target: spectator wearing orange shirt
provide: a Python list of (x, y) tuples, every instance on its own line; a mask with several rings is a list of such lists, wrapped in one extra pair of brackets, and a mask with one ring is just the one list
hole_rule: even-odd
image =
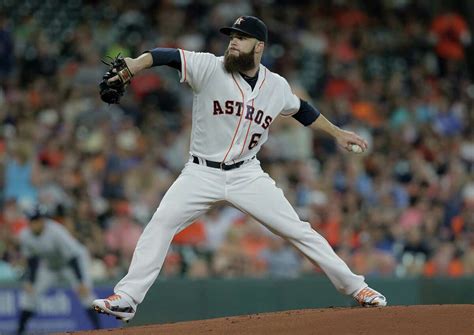
[(471, 43), (471, 36), (466, 20), (460, 15), (453, 12), (445, 12), (435, 17), (431, 23), (430, 32), (430, 39), (435, 45), (436, 52), (439, 58), (440, 69), (442, 75), (446, 74), (448, 66), (451, 64), (464, 61), (465, 57), (465, 52), (464, 48)]
[(451, 243), (445, 242), (439, 246), (433, 256), (425, 265), (423, 274), (427, 277), (440, 276), (458, 277), (464, 275), (464, 269), (463, 264), (458, 255), (455, 246)]

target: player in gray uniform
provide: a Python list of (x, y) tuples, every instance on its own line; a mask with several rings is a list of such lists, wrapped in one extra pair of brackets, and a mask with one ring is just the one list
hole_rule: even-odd
[[(136, 58), (124, 58), (131, 75), (153, 66), (166, 65), (180, 70), (180, 79), (191, 87), (194, 97), (193, 101), (190, 158), (179, 177), (168, 190), (137, 244), (128, 273), (115, 287), (115, 294), (105, 299), (95, 300), (93, 304), (97, 311), (110, 314), (125, 321), (130, 320), (158, 275), (174, 235), (185, 228), (217, 202), (224, 200), (250, 215), (274, 232), (286, 239), (314, 263), (319, 265), (340, 292), (352, 296), (363, 306), (386, 306), (386, 298), (380, 293), (369, 287), (363, 276), (354, 274), (338, 256), (323, 237), (311, 228), (310, 224), (301, 220), (272, 178), (262, 170), (256, 155), (267, 139), (270, 125), (279, 116), (292, 117), (304, 125), (331, 135), (341, 147), (350, 152), (358, 153), (367, 150), (367, 142), (355, 133), (338, 128), (307, 102), (297, 97), (286, 80), (260, 63), (266, 44), (268, 32), (264, 23), (251, 15), (237, 18), (232, 27), (224, 27), (220, 31), (231, 38), (224, 57), (178, 49), (156, 48)], [(111, 80), (131, 78), (120, 70)]]
[(98, 315), (89, 307), (95, 298), (92, 287), (92, 281), (88, 272), (89, 255), (87, 249), (76, 240), (62, 225), (47, 217), (47, 210), (41, 206), (37, 206), (31, 212), (27, 213), (30, 222), (29, 226), (20, 233), (19, 239), (21, 251), (27, 262), (23, 288), (24, 293), (20, 300), (21, 312), (18, 327), (18, 334), (23, 334), (28, 321), (34, 314), (42, 295), (51, 287), (60, 282), (67, 282), (73, 286), (95, 329), (100, 328)]

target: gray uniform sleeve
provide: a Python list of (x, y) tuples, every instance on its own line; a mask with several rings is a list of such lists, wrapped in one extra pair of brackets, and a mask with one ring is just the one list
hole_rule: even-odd
[(85, 271), (88, 271), (81, 265), (86, 263), (87, 252), (85, 248), (62, 226), (58, 224), (53, 225), (54, 228), (55, 244), (58, 251), (61, 255), (63, 259), (67, 260), (67, 265), (70, 266), (79, 281), (83, 282), (86, 276)]
[(70, 260), (74, 258), (80, 259), (83, 255), (83, 248), (81, 245), (64, 227), (59, 224), (53, 224), (54, 238), (54, 243), (58, 251), (65, 260)]

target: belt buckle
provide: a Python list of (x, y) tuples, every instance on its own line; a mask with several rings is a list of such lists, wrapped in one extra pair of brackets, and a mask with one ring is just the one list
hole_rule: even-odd
[(233, 160), (231, 164), (226, 165), (225, 162), (220, 162), (220, 169), (225, 171), (230, 170), (233, 168), (229, 168), (235, 164), (235, 160)]
[(220, 162), (220, 170), (224, 170), (224, 166), (225, 166), (224, 162)]

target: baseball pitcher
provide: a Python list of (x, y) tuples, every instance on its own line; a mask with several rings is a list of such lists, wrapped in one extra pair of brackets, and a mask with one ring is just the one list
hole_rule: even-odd
[(117, 103), (134, 74), (149, 67), (167, 65), (180, 71), (180, 80), (190, 86), (194, 95), (192, 114), (192, 128), (189, 159), (180, 175), (167, 192), (137, 243), (128, 273), (115, 287), (115, 294), (105, 299), (94, 300), (93, 305), (98, 312), (109, 314), (126, 321), (133, 318), (140, 303), (159, 274), (173, 236), (189, 225), (218, 201), (224, 200), (253, 217), (275, 233), (286, 239), (314, 263), (319, 265), (337, 289), (344, 294), (351, 295), (363, 306), (386, 306), (386, 298), (380, 293), (368, 287), (363, 276), (354, 274), (336, 254), (325, 239), (310, 227), (309, 223), (300, 220), (297, 214), (270, 176), (263, 171), (256, 156), (267, 139), (270, 125), (279, 115), (292, 117), (305, 126), (324, 131), (335, 138), (338, 144), (349, 151), (360, 152), (367, 149), (367, 142), (355, 133), (340, 129), (327, 120), (322, 114), (307, 102), (293, 94), (286, 80), (260, 63), (267, 41), (267, 27), (260, 19), (250, 16), (238, 17), (231, 27), (221, 28), (220, 32), (230, 37), (229, 45), (223, 57), (218, 57), (209, 53), (199, 53), (179, 49), (159, 48), (146, 52), (137, 58), (115, 59), (100, 86), (101, 98), (108, 103)]
[(20, 233), (19, 240), (22, 254), (27, 259), (27, 270), (23, 285), (24, 291), (20, 301), (21, 310), (17, 334), (23, 334), (27, 323), (34, 314), (42, 295), (53, 285), (61, 281), (66, 281), (74, 287), (95, 329), (100, 328), (98, 316), (92, 308), (91, 304), (95, 298), (92, 289), (92, 281), (87, 270), (89, 259), (88, 250), (75, 239), (71, 235), (62, 225), (48, 218), (46, 208), (39, 206), (27, 214), (30, 222), (29, 227)]

